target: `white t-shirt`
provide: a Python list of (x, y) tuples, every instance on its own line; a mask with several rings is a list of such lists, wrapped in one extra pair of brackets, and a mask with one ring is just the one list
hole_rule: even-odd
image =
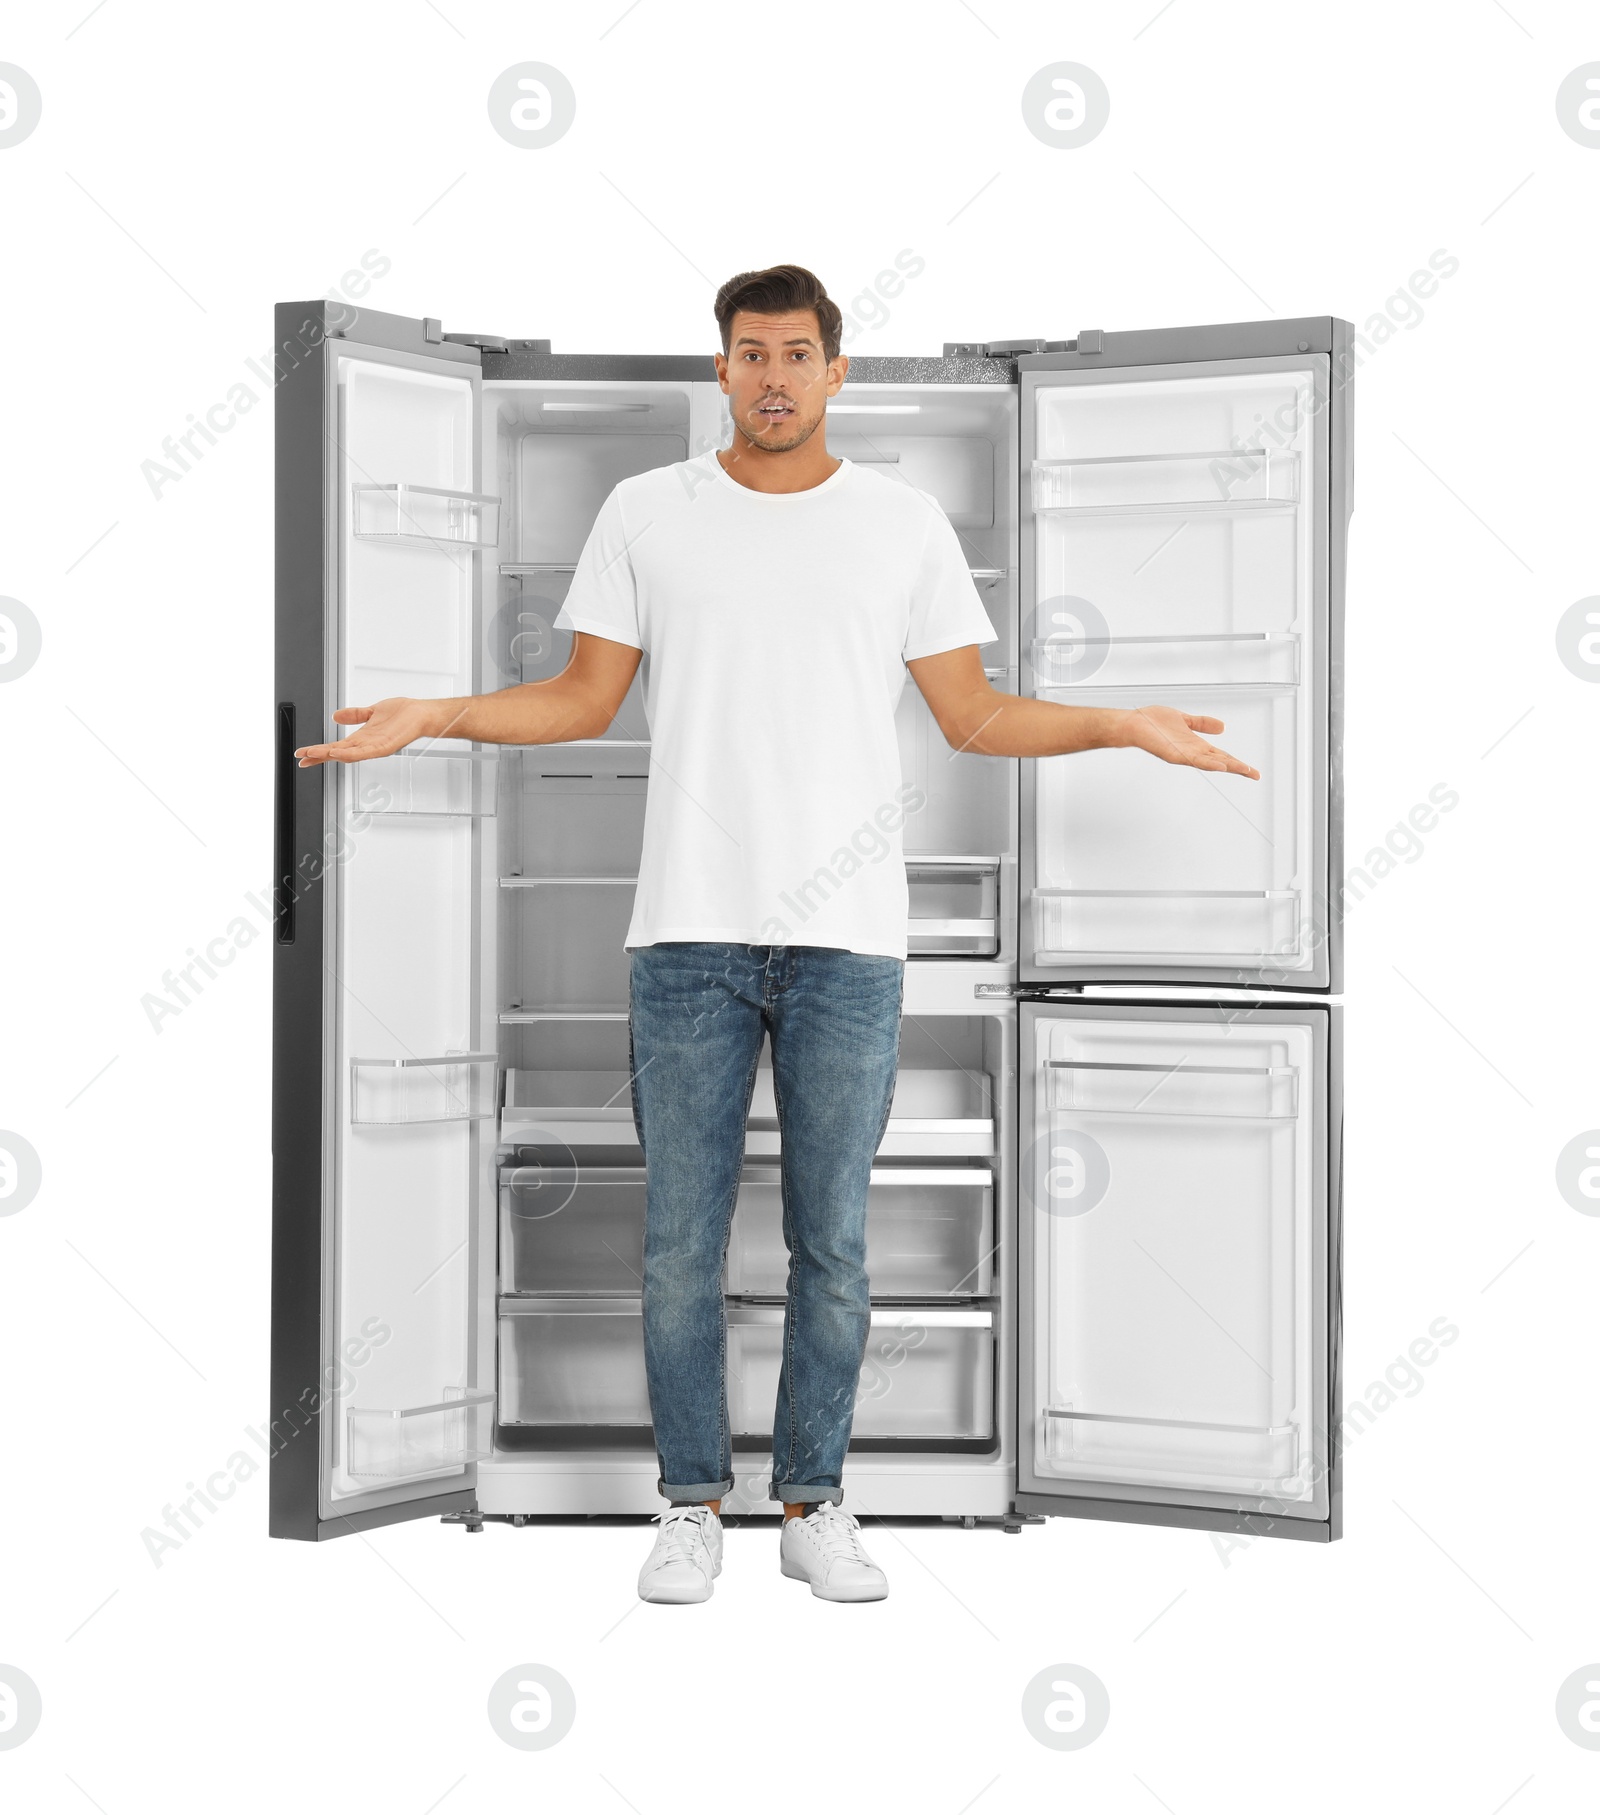
[(823, 484), (799, 493), (766, 494), (741, 486), (711, 453), (623, 480), (609, 495), (588, 538), (556, 624), (644, 650), (644, 695), (652, 742), (642, 860), (627, 948), (674, 941), (817, 945), (905, 958), (908, 906), (901, 826), (924, 802), (902, 775), (894, 716), (909, 659), (996, 640), (956, 534), (932, 496), (845, 460)]

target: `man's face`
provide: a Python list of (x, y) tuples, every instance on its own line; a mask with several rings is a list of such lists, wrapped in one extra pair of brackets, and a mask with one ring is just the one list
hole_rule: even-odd
[(804, 444), (824, 421), (826, 399), (838, 392), (849, 362), (843, 355), (827, 362), (815, 313), (809, 310), (790, 314), (763, 314), (741, 311), (733, 317), (728, 354), (715, 356), (720, 387), (729, 396), (731, 415), (740, 440), (768, 452), (787, 452)]

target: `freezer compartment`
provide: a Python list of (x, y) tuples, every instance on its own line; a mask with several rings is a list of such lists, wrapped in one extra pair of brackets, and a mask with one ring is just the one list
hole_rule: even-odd
[(500, 1291), (506, 1294), (581, 1295), (624, 1295), (638, 1292), (642, 1286), (645, 1207), (645, 1174), (642, 1166), (549, 1165), (503, 1168), (500, 1180)]
[(487, 1119), (495, 1114), (497, 1061), (495, 1053), (462, 1053), (394, 1058), (353, 1058), (350, 1062), (350, 1122), (356, 1126), (394, 1126)]
[[(988, 1168), (956, 1167), (875, 1167), (871, 1172), (866, 1220), (868, 1273), (873, 1298), (984, 1297), (994, 1289), (994, 1180)], [(787, 1290), (788, 1252), (783, 1236), (780, 1175), (777, 1166), (748, 1165), (741, 1183), (728, 1252), (727, 1289), (733, 1295), (782, 1297)]]
[[(994, 1316), (991, 1310), (924, 1307), (893, 1309), (874, 1307), (855, 1401), (852, 1440), (902, 1440), (908, 1443), (990, 1440), (995, 1434)], [(747, 1438), (771, 1435), (782, 1352), (783, 1308), (778, 1306), (731, 1304), (727, 1307), (729, 1410), (733, 1434)]]
[(439, 1402), (394, 1410), (351, 1407), (347, 1413), (347, 1472), (353, 1477), (377, 1481), (407, 1479), (459, 1468), (490, 1454), (494, 1393), (446, 1387)]
[(355, 483), (352, 488), (352, 533), (360, 539), (436, 549), (458, 557), (461, 551), (495, 547), (498, 542), (500, 498), (447, 488), (405, 483), (383, 484)]
[(1326, 1285), (1320, 1255), (1327, 1239), (1316, 1182), (1317, 1044), (1312, 1024), (1261, 1015), (1171, 1017), (1112, 1010), (1069, 1017), (1042, 1006), (1027, 1012), (1035, 1058), (1022, 1178), (1022, 1214), (1030, 1221), (1032, 1340), (1033, 1470), (1041, 1480), (1264, 1497), (1309, 1509), (1326, 1482), (1317, 1467), (1325, 1328), (1318, 1307)]
[(499, 1305), (499, 1424), (514, 1427), (616, 1427), (633, 1431), (651, 1425), (644, 1361), (641, 1306), (638, 1298), (578, 1299), (502, 1298)]
[(349, 765), (343, 769), (350, 813), (357, 815), (436, 816), (468, 819), (496, 815), (498, 761), (495, 753), (443, 743)]
[(1259, 781), (1162, 763), (1136, 751), (1097, 750), (1037, 760), (1033, 780), (1036, 853), (1030, 905), (1035, 962), (1044, 965), (1111, 959), (1276, 966), (1289, 973), (1310, 961), (1307, 891), (1312, 870), (1298, 695), (1294, 688), (1211, 686), (1138, 693), (1105, 689), (1053, 690), (1051, 699), (1127, 707), (1158, 703), (1225, 721), (1222, 746), (1261, 772)]

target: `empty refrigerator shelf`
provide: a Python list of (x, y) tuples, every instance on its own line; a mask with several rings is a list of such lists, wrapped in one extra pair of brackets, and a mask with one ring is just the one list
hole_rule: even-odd
[(1110, 1480), (1168, 1485), (1180, 1480), (1189, 1487), (1219, 1492), (1298, 1494), (1302, 1464), (1300, 1427), (1086, 1412), (1048, 1404), (1043, 1411), (1043, 1470), (1061, 1479)]
[(452, 749), (430, 746), (346, 766), (350, 812), (412, 817), (494, 817), (496, 810), (497, 754), (490, 751)]
[(576, 570), (575, 563), (519, 562), (506, 562), (499, 564), (498, 570), (501, 575), (515, 577), (537, 575), (573, 574)]
[[(500, 1290), (506, 1296), (613, 1297), (637, 1293), (642, 1285), (647, 1176), (642, 1165), (551, 1164), (504, 1167), (500, 1175)], [(993, 1179), (988, 1169), (971, 1167), (874, 1167), (870, 1175), (866, 1218), (868, 1270), (873, 1298), (916, 1301), (989, 1297), (994, 1288)], [(727, 1252), (726, 1291), (739, 1298), (783, 1297), (790, 1259), (783, 1237), (780, 1174), (776, 1163), (747, 1164), (740, 1179)]]
[(492, 1392), (446, 1388), (440, 1402), (396, 1410), (350, 1407), (347, 1416), (347, 1472), (354, 1477), (397, 1479), (411, 1478), (460, 1467), (490, 1454), (490, 1427), (495, 1396)]
[[(991, 1157), (995, 1150), (995, 1120), (988, 1099), (989, 1079), (954, 1068), (912, 1068), (899, 1071), (893, 1107), (877, 1153), (887, 1158)], [(508, 1073), (506, 1101), (501, 1120), (501, 1139), (508, 1144), (563, 1142), (573, 1147), (626, 1147), (638, 1150), (625, 1076), (616, 1101), (583, 1106), (519, 1102), (528, 1080), (541, 1074), (514, 1070)], [(744, 1152), (757, 1157), (776, 1156), (781, 1150), (770, 1069), (764, 1065), (758, 1070)], [(550, 1019), (627, 1019), (623, 1011), (605, 1015), (561, 1014)], [(518, 1011), (512, 1019), (533, 1020), (541, 1011)]]
[(359, 539), (446, 550), (494, 548), (499, 543), (499, 497), (423, 485), (354, 483), (352, 533)]
[[(986, 1298), (994, 1288), (993, 1175), (984, 1167), (874, 1167), (870, 1173), (866, 1222), (868, 1275), (873, 1299)], [(743, 1171), (727, 1254), (727, 1291), (743, 1297), (781, 1297), (787, 1289), (788, 1253), (783, 1237), (780, 1172), (775, 1164), (752, 1163)]]
[[(1300, 913), (1300, 891), (1293, 889), (1245, 890), (1118, 890), (1041, 887), (1032, 890), (1035, 956), (1041, 964), (1077, 962), (1087, 958), (1150, 962), (1165, 959), (1220, 965), (1260, 963), (1269, 953), (1284, 957), (1299, 949), (1296, 936)], [(1191, 903), (1196, 913), (1174, 916), (1172, 908)], [(1203, 910), (1204, 928), (1195, 918)]]
[(1157, 1116), (1293, 1119), (1298, 1113), (1297, 1074), (1293, 1068), (1190, 1065), (1181, 1061), (1173, 1065), (1052, 1059), (1046, 1061), (1048, 1109), (1088, 1115), (1138, 1113)]
[(1300, 636), (1283, 630), (1145, 635), (1076, 635), (1064, 631), (1033, 641), (1028, 649), (1032, 670), (1041, 687), (1078, 687), (1152, 685), (1294, 686), (1300, 679)]
[(1203, 512), (1294, 508), (1299, 496), (1299, 459), (1297, 453), (1261, 448), (1245, 448), (1177, 453), (1149, 453), (1035, 461), (1032, 467), (1033, 506), (1036, 512), (1078, 511), (1099, 514), (1195, 510)]
[(951, 856), (908, 854), (905, 859), (911, 910), (907, 931), (909, 956), (992, 956), (999, 950), (999, 858), (994, 856)]
[(352, 1126), (394, 1126), (487, 1119), (495, 1114), (495, 1084), (498, 1059), (495, 1053), (449, 1053), (440, 1056), (350, 1059), (350, 1119)]
[[(995, 1430), (994, 1378), (995, 1372), (994, 1313), (988, 1309), (874, 1307), (854, 1408), (852, 1439), (916, 1441), (992, 1440)], [(734, 1436), (761, 1437), (772, 1429), (782, 1345), (783, 1307), (731, 1304), (727, 1307), (729, 1415)]]
[(641, 1304), (637, 1296), (572, 1300), (502, 1297), (499, 1303), (499, 1423), (508, 1426), (571, 1427), (614, 1427), (633, 1431), (651, 1424), (643, 1352)]
[(527, 1010), (513, 1008), (499, 1013), (498, 1020), (501, 1025), (519, 1025), (549, 1022), (625, 1022), (629, 1019), (628, 1010), (573, 1010), (555, 1009)]

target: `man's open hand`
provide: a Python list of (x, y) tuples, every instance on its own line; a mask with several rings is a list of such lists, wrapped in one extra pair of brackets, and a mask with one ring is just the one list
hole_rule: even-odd
[(349, 737), (334, 742), (303, 747), (295, 751), (300, 767), (314, 766), (329, 761), (349, 763), (391, 755), (420, 738), (445, 734), (440, 723), (440, 703), (395, 696), (368, 707), (346, 707), (333, 712), (335, 723), (360, 725), (361, 729)]
[(1261, 779), (1258, 771), (1206, 741), (1200, 733), (1218, 733), (1225, 729), (1223, 721), (1210, 716), (1191, 716), (1168, 706), (1151, 705), (1129, 711), (1125, 733), (1127, 746), (1144, 750), (1168, 763), (1236, 774), (1254, 780)]

